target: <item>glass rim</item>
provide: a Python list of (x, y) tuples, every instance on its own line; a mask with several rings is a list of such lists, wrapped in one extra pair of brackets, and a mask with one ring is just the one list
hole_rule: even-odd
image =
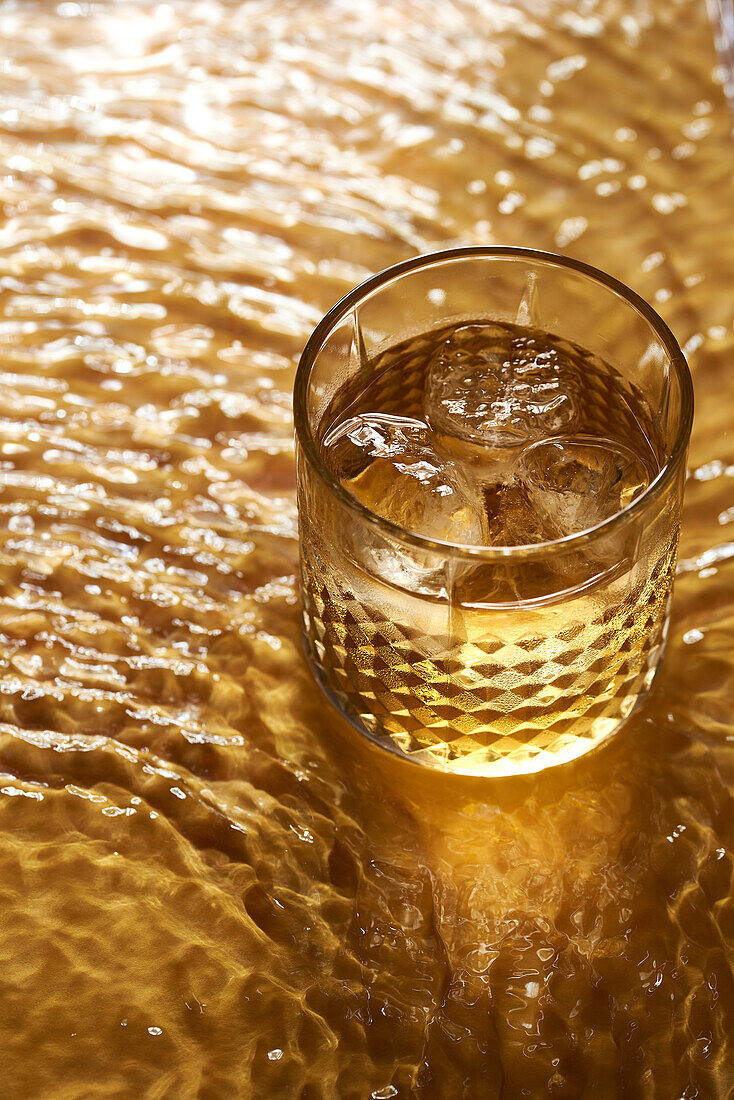
[[(694, 407), (693, 383), (686, 359), (669, 326), (641, 296), (616, 278), (585, 262), (542, 250), (517, 246), (457, 246), (412, 257), (382, 270), (356, 286), (333, 305), (317, 325), (303, 349), (296, 372), (293, 396), (295, 435), (309, 462), (329, 491), (349, 509), (361, 516), (385, 535), (417, 548), (452, 556), (464, 555), (477, 559), (490, 560), (546, 557), (550, 554), (576, 551), (640, 514), (669, 484), (685, 454), (691, 433)], [(307, 408), (307, 390), (312, 368), (327, 338), (341, 320), (373, 292), (414, 270), (454, 260), (481, 259), (525, 259), (572, 271), (606, 287), (634, 308), (646, 321), (659, 339), (673, 366), (681, 391), (681, 407), (674, 443), (658, 473), (642, 493), (623, 508), (593, 527), (555, 539), (538, 543), (497, 546), (466, 544), (435, 539), (412, 531), (374, 512), (345, 489), (324, 462), (309, 423)]]

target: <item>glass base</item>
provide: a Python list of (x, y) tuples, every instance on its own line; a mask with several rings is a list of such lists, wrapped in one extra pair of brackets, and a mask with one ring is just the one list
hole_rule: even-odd
[(314, 658), (307, 633), (303, 630), (302, 637), (306, 659), (316, 682), (330, 703), (353, 728), (373, 744), (406, 762), (450, 774), (486, 778), (505, 778), (539, 773), (580, 758), (609, 741), (625, 725), (644, 702), (651, 691), (664, 654), (665, 642), (661, 646), (659, 660), (646, 672), (640, 691), (628, 695), (626, 712), (615, 721), (607, 718), (590, 725), (588, 732), (571, 734), (556, 739), (552, 748), (542, 748), (529, 741), (526, 745), (509, 748), (502, 743), (507, 739), (496, 735), (493, 745), (464, 753), (452, 753), (452, 745), (440, 742), (420, 747), (403, 747), (408, 739), (404, 733), (382, 729), (372, 713), (365, 718), (351, 706), (348, 699), (330, 684), (323, 669)]

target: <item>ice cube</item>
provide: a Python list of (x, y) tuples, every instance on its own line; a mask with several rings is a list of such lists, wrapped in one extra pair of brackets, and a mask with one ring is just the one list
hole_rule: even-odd
[(425, 411), (428, 421), (451, 453), (470, 447), (513, 447), (572, 430), (578, 417), (578, 372), (572, 368), (570, 361), (547, 337), (533, 331), (490, 324), (470, 323), (455, 328), (434, 354), (429, 368)]
[(440, 456), (432, 443), (430, 429), (421, 420), (386, 414), (374, 413), (354, 416), (339, 424), (324, 441), (327, 459), (340, 477), (343, 486), (370, 510), (414, 533), (442, 541), (475, 545), (482, 543), (484, 534), (484, 513), (479, 495), (473, 493), (469, 479), (455, 463)]
[(556, 539), (592, 528), (615, 514), (632, 502), (649, 484), (653, 472), (647, 461), (618, 441), (581, 435), (544, 440), (526, 447), (518, 465), (518, 481), (526, 495), (529, 507), (534, 515), (535, 536), (526, 541), (535, 541)]

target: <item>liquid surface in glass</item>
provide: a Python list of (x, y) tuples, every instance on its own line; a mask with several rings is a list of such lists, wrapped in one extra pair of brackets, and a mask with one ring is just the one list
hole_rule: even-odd
[(346, 409), (322, 441), (325, 460), (342, 485), (369, 509), (414, 533), (450, 543), (511, 546), (551, 541), (595, 527), (621, 510), (644, 490), (659, 470), (650, 441), (651, 415), (642, 397), (608, 363), (581, 347), (537, 329), (509, 323), (476, 320), (421, 334), (383, 353), (371, 367), (370, 380), (353, 396), (345, 392), (335, 403)]
[[(579, 756), (614, 731), (649, 686), (659, 657), (673, 561), (672, 541), (640, 556), (639, 542), (613, 535), (570, 556), (528, 561), (516, 556), (500, 564), (469, 564), (450, 555), (430, 558), (398, 540), (372, 540), (367, 529), (345, 549), (306, 548), (307, 627), (323, 681), (356, 721), (377, 739), (419, 761), (468, 774), (502, 775), (532, 771)], [(595, 527), (633, 501), (657, 475), (650, 411), (641, 395), (612, 366), (584, 348), (532, 327), (477, 319), (418, 335), (385, 351), (334, 399), (335, 414), (321, 441), (324, 460), (344, 488), (371, 511), (414, 533), (455, 544), (514, 546), (551, 541)]]

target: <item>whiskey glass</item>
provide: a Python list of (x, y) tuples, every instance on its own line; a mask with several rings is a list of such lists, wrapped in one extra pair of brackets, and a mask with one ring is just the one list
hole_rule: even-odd
[[(317, 681), (338, 710), (364, 735), (403, 758), (451, 773), (503, 776), (533, 772), (577, 758), (612, 736), (647, 696), (663, 656), (675, 569), (686, 456), (693, 415), (693, 388), (685, 359), (669, 328), (645, 301), (615, 279), (583, 263), (544, 252), (512, 247), (465, 247), (410, 259), (378, 274), (350, 292), (328, 312), (306, 344), (297, 372), (294, 394), (303, 617), (306, 650)], [(405, 413), (421, 402), (421, 362), (448, 328), (480, 322), (526, 324), (608, 363), (618, 385), (644, 409), (646, 433), (655, 462), (654, 474), (640, 494), (591, 528), (539, 541), (518, 537), (506, 546), (432, 537), (402, 525), (351, 493), (326, 459), (325, 441), (361, 391), (378, 393), (384, 410)], [(606, 380), (584, 371), (582, 362), (577, 381), (588, 407), (601, 419), (611, 416)]]

